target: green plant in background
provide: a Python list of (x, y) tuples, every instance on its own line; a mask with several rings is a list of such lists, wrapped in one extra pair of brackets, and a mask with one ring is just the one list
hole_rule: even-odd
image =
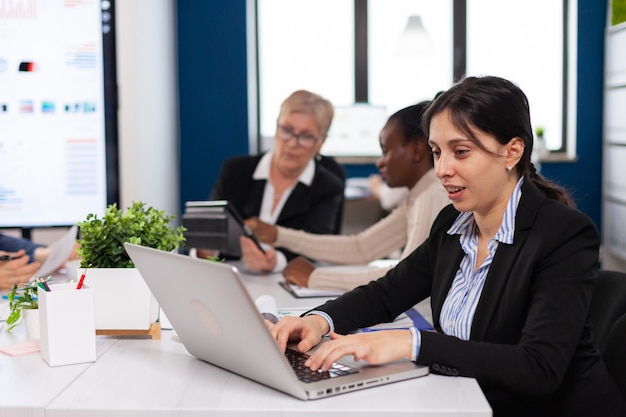
[(88, 214), (86, 220), (78, 223), (80, 231), (79, 247), (76, 254), (81, 258), (81, 268), (134, 268), (134, 264), (126, 253), (123, 244), (127, 242), (166, 251), (171, 251), (179, 247), (185, 240), (183, 233), (186, 229), (181, 226), (174, 228), (170, 226), (170, 221), (176, 217), (168, 215), (163, 211), (150, 207), (146, 208), (144, 202), (133, 202), (126, 213), (122, 213), (115, 204), (108, 206), (104, 215), (101, 219), (94, 214)]
[(205, 259), (211, 262), (221, 263), (225, 261), (225, 259), (214, 256), (209, 255), (204, 258)]
[(38, 309), (38, 300), (37, 296), (38, 282), (34, 281), (22, 287), (15, 285), (10, 293), (8, 293), (9, 307), (10, 312), (6, 321), (7, 325), (7, 332), (10, 332), (14, 328), (21, 323), (23, 309)]
[(616, 25), (626, 21), (626, 0), (612, 0), (612, 25)]

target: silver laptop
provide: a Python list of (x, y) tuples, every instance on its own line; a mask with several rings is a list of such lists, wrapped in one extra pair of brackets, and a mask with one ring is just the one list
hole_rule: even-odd
[(377, 366), (353, 361), (351, 357), (344, 357), (337, 366), (336, 374), (315, 372), (313, 376), (305, 376), (306, 383), (298, 377), (286, 354), (282, 353), (270, 333), (242, 281), (238, 271), (234, 266), (125, 243), (126, 250), (159, 303), (189, 353), (202, 360), (303, 400), (320, 398), (379, 385), (427, 375), (429, 367), (419, 366), (407, 359)]

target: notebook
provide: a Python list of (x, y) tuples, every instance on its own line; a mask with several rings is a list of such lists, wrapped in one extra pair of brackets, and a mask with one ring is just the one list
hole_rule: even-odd
[(254, 301), (250, 297), (237, 270), (234, 266), (126, 243), (125, 248), (171, 323), (188, 352), (199, 359), (303, 400), (320, 398), (356, 390), (427, 375), (428, 367), (418, 365), (408, 360), (401, 360), (378, 366), (368, 365), (363, 362), (354, 362), (351, 357), (343, 357), (339, 366), (346, 369), (346, 375), (309, 382), (301, 381), (267, 329)]

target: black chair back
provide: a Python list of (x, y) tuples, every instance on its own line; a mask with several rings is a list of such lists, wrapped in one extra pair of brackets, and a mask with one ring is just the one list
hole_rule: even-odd
[[(346, 173), (344, 167), (336, 161), (333, 157), (325, 156), (320, 154), (317, 159), (320, 165), (324, 166), (326, 168), (338, 177), (344, 186), (345, 190), (346, 178)], [(334, 229), (334, 234), (340, 234), (341, 232), (343, 221), (343, 216), (345, 201), (343, 197), (341, 202), (338, 215), (337, 216)]]
[(626, 273), (615, 271), (599, 270), (594, 287), (591, 305), (591, 315), (594, 337), (594, 344), (602, 353), (603, 359), (608, 370), (618, 385), (626, 400)]

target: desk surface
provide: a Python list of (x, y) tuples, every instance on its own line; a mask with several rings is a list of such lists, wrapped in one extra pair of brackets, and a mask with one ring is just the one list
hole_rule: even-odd
[[(50, 368), (37, 353), (14, 358), (0, 353), (0, 417), (43, 416), (141, 416), (258, 415), (306, 415), (343, 416), (348, 413), (371, 416), (404, 415), (491, 416), (491, 411), (476, 381), (472, 379), (433, 375), (313, 401), (300, 401), (282, 393), (198, 360), (188, 354), (175, 332), (171, 330), (162, 330), (162, 339), (97, 337), (97, 360), (93, 363)], [(281, 276), (271, 276), (243, 274), (244, 281), (253, 299), (265, 293), (274, 296), (280, 308), (314, 307), (324, 299), (295, 299), (278, 285)], [(24, 328), (19, 327), (9, 336), (3, 328), (0, 334), (0, 346), (25, 340)]]

